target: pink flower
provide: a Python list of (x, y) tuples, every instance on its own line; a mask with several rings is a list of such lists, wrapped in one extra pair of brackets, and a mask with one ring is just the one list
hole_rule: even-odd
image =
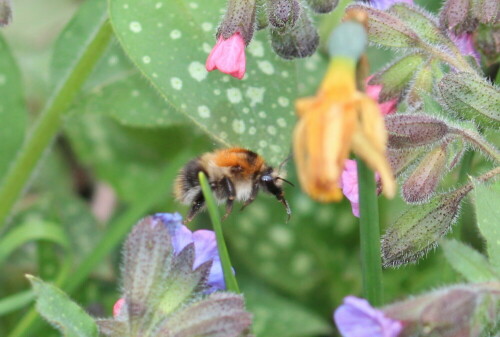
[(208, 57), (206, 63), (206, 67), (207, 71), (212, 71), (216, 69), (239, 79), (242, 79), (245, 73), (246, 68), (245, 41), (238, 31), (229, 38), (225, 40), (221, 35)]
[(388, 317), (381, 311), (372, 307), (366, 300), (352, 296), (348, 296), (344, 298), (344, 303), (335, 310), (334, 315), (334, 320), (340, 333), (344, 337), (397, 337), (401, 332), (403, 328), (402, 322)]
[(359, 198), (358, 187), (357, 164), (355, 160), (346, 159), (344, 166), (344, 169), (341, 175), (341, 187), (346, 198), (351, 202), (352, 212), (356, 217), (359, 217)]
[(480, 62), (480, 56), (478, 52), (474, 47), (473, 34), (468, 32), (463, 33), (459, 35), (455, 35), (452, 31), (451, 36), (451, 37), (453, 41), (463, 55), (475, 57), (474, 58), (479, 66)]
[(369, 85), (368, 82), (372, 79), (373, 75), (367, 78), (365, 82), (366, 86), (366, 94), (373, 99), (378, 102), (379, 102), (379, 107), (381, 111), (381, 112), (384, 116), (395, 112), (397, 107), (397, 99), (395, 99), (385, 102), (380, 103), (379, 100), (380, 93), (382, 90), (382, 85)]
[(113, 316), (115, 317), (119, 316), (120, 313), (122, 308), (125, 303), (125, 299), (123, 298), (121, 298), (114, 304), (113, 309)]
[(397, 3), (402, 2), (410, 4), (413, 4), (413, 0), (370, 0), (369, 3), (371, 7), (381, 10), (385, 10), (389, 8), (393, 5)]

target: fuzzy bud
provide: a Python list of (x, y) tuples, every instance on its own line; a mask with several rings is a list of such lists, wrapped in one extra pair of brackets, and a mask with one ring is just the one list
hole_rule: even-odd
[(379, 97), (380, 101), (384, 102), (393, 99), (400, 99), (406, 88), (414, 77), (416, 72), (421, 68), (425, 61), (425, 56), (420, 53), (415, 53), (403, 57), (397, 60), (373, 76), (368, 83), (370, 85), (382, 85), (382, 90)]
[(269, 25), (269, 21), (267, 13), (267, 6), (265, 0), (256, 0), (256, 28), (257, 30), (261, 30), (265, 28)]
[(500, 282), (495, 282), (457, 285), (441, 289), (386, 306), (382, 310), (387, 317), (405, 322), (405, 327), (401, 336), (412, 336), (416, 337), (433, 336), (447, 337), (466, 336), (494, 336), (493, 328), (500, 312)]
[(394, 174), (397, 177), (404, 173), (407, 169), (413, 165), (423, 152), (425, 148), (421, 147), (421, 148), (412, 149), (407, 151), (400, 151), (388, 148), (387, 151), (387, 155), (389, 163)]
[(248, 46), (253, 36), (255, 27), (256, 11), (256, 0), (229, 0), (226, 13), (218, 29), (216, 36), (217, 40), (221, 36), (227, 40), (236, 33), (239, 32)]
[(500, 127), (500, 90), (477, 76), (473, 76), (468, 73), (449, 73), (439, 81), (438, 88), (441, 100), (448, 109), (453, 113), (464, 119), (471, 119), (485, 127), (492, 127), (496, 128)]
[(434, 81), (434, 77), (437, 73), (435, 69), (439, 67), (439, 62), (434, 60), (426, 63), (426, 65), (419, 69), (420, 70), (416, 73), (412, 82), (410, 82), (409, 89), (406, 95), (406, 99), (408, 103), (412, 106), (416, 105), (423, 100), (422, 96), (428, 93), (432, 92)]
[(472, 9), (472, 16), (476, 19), (481, 23), (486, 24), (493, 24), (498, 23), (499, 18), (500, 14), (500, 2), (497, 0), (475, 0)]
[(10, 0), (0, 0), (0, 27), (1, 27), (9, 25), (12, 19), (12, 10)]
[(319, 13), (328, 13), (332, 11), (338, 4), (339, 0), (307, 0), (307, 2), (309, 6), (314, 12)]
[(389, 134), (388, 148), (400, 150), (429, 145), (440, 141), (448, 134), (449, 130), (448, 126), (443, 121), (427, 115), (417, 115), (409, 114), (405, 115), (399, 114), (389, 115), (385, 117), (386, 128)]
[(477, 47), (485, 57), (485, 62), (488, 66), (498, 61), (498, 55), (500, 55), (500, 25), (491, 27), (481, 26), (475, 35), (475, 41)]
[(472, 18), (470, 14), (471, 0), (447, 0), (444, 5), (440, 13), (440, 24), (443, 28), (452, 30), (458, 34), (469, 31), (473, 31), (477, 25), (477, 24)]
[(299, 17), (301, 10), (300, 5), (297, 0), (268, 0), (268, 6), (267, 4), (269, 22), (273, 27), (278, 28), (282, 28), (286, 26), (293, 27)]
[(447, 148), (446, 144), (437, 147), (422, 158), (419, 164), (408, 177), (402, 187), (402, 194), (405, 201), (409, 203), (416, 203), (423, 202), (432, 196), (441, 180), (443, 175), (446, 170), (447, 156)]
[(414, 30), (410, 28), (408, 24), (396, 16), (390, 13), (366, 6), (360, 5), (351, 5), (346, 10), (346, 16), (350, 16), (353, 11), (365, 12), (368, 17), (368, 29), (369, 39), (371, 42), (380, 44), (387, 47), (398, 48), (411, 48), (419, 44), (419, 39)]
[(312, 55), (315, 51), (319, 43), (319, 36), (315, 28), (312, 24), (304, 10), (301, 11), (298, 19), (293, 27), (287, 26), (279, 29), (275, 28), (270, 28), (270, 33), (272, 42), (272, 46), (275, 52), (281, 57), (286, 59), (301, 58)]
[(456, 221), (462, 199), (464, 198), (471, 189), (470, 185), (466, 185), (460, 189), (434, 197), (427, 203), (413, 206), (406, 210), (387, 230), (382, 239), (382, 254), (384, 267), (397, 267), (408, 263), (415, 262), (436, 246), (438, 241), (450, 230), (452, 224)]

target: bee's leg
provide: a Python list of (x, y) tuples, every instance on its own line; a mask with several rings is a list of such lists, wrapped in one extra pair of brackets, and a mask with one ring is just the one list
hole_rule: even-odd
[(224, 221), (229, 215), (232, 211), (234, 199), (236, 198), (236, 193), (235, 188), (233, 184), (229, 178), (225, 177), (221, 180), (221, 187), (226, 195), (227, 195), (226, 208), (226, 212), (224, 216), (222, 217), (222, 221)]
[(252, 190), (249, 199), (245, 201), (245, 202), (241, 208), (240, 211), (242, 211), (250, 204), (254, 201), (259, 190), (259, 186), (258, 183), (255, 183), (252, 188)]
[(188, 223), (189, 222), (204, 208), (205, 204), (205, 200), (202, 192), (200, 191), (193, 200), (192, 205), (185, 220), (184, 219), (184, 223)]
[(268, 182), (266, 182), (266, 187), (268, 191), (276, 197), (278, 201), (284, 205), (286, 210), (287, 216), (287, 223), (290, 219), (291, 215), (291, 210), (288, 203), (284, 197), (284, 193), (281, 187), (278, 186), (272, 181)]

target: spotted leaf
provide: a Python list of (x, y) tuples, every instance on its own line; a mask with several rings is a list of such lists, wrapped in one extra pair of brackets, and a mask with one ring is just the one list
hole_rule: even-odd
[(159, 91), (172, 107), (184, 114), (195, 124), (221, 144), (243, 146), (257, 151), (274, 164), (283, 160), (288, 152), (291, 133), (295, 119), (293, 101), (301, 90), (299, 83), (313, 84), (311, 90), (315, 90), (315, 85), (320, 76), (312, 76), (324, 69), (318, 56), (304, 60), (293, 62), (283, 60), (274, 54), (267, 42), (266, 31), (257, 33), (247, 49), (247, 74), (241, 81), (219, 72), (208, 73), (205, 68), (205, 61), (215, 41), (215, 31), (226, 4), (223, 0), (210, 1), (188, 0), (182, 1), (150, 0), (140, 2), (125, 0), (110, 0), (110, 17), (117, 36), (125, 51), (139, 69)]

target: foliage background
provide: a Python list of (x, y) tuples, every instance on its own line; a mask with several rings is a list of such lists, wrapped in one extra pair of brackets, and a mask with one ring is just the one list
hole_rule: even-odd
[[(177, 93), (169, 72), (178, 67), (190, 67), (179, 55), (190, 50), (202, 65), (205, 59), (204, 42), (211, 46), (218, 16), (197, 19), (213, 23), (207, 31), (193, 31), (191, 36), (184, 35), (181, 39), (193, 38), (177, 56), (174, 45), (161, 46), (162, 41), (173, 43), (170, 35), (174, 29), (165, 17), (165, 29), (148, 40), (137, 39), (124, 33), (117, 34), (130, 49), (133, 61), (129, 60), (115, 39), (65, 116), (64, 128), (39, 166), (29, 189), (17, 205), (15, 215), (11, 218), (8, 235), (4, 235), (0, 244), (0, 336), (14, 335), (31, 305), (28, 281), (23, 277), (27, 272), (48, 280), (79, 278), (79, 265), (91, 254), (109, 228), (132, 226), (142, 216), (156, 212), (187, 211), (173, 200), (170, 185), (180, 165), (174, 159), (179, 156), (192, 157), (225, 144), (241, 144), (258, 150), (274, 165), (288, 156), (290, 135), (294, 123), (293, 100), (297, 97), (312, 93), (321, 79), (326, 57), (321, 48), (314, 58), (295, 62), (267, 59), (275, 72), (267, 75), (268, 63), (259, 63), (260, 47), (268, 56), (271, 52), (264, 33), (256, 34), (261, 46), (251, 46), (248, 55), (249, 79), (239, 88), (244, 96), (253, 85), (265, 86), (267, 92), (263, 104), (269, 109), (265, 117), (258, 121), (260, 111), (248, 104), (256, 126), (232, 105), (222, 105), (208, 92), (218, 88), (224, 93), (237, 81), (215, 73), (197, 85), (183, 79), (182, 89)], [(357, 219), (352, 215), (347, 201), (332, 205), (323, 205), (313, 202), (296, 187), (285, 190), (293, 211), (292, 220), (286, 224), (282, 206), (263, 194), (242, 213), (235, 212), (223, 223), (231, 256), (249, 308), (255, 315), (255, 331), (258, 336), (327, 336), (335, 333), (331, 317), (332, 312), (346, 294), (361, 295), (361, 285)], [(0, 110), (2, 150), (0, 154), (0, 179), (4, 174), (31, 123), (68, 69), (81, 44), (81, 38), (95, 27), (107, 5), (104, 1), (45, 0), (19, 0), (14, 2), (15, 16), (13, 24), (0, 32), (0, 81), (8, 78), (8, 85), (0, 85), (0, 94), (4, 108)], [(459, 280), (438, 249), (418, 264), (383, 272), (386, 302)], [(119, 244), (106, 240), (101, 246), (111, 251), (70, 295), (93, 315), (108, 316), (118, 296)], [(482, 245), (476, 232), (472, 207), (466, 202), (461, 218), (452, 235), (463, 239), (480, 250)], [(381, 223), (383, 227), (392, 222), (402, 210), (404, 203), (399, 199), (389, 202), (381, 197)], [(339, 9), (331, 14), (315, 18), (323, 40), (338, 19)], [(369, 54), (373, 72), (392, 58), (391, 52), (371, 48)], [(106, 219), (96, 218), (96, 198), (111, 195), (115, 201), (106, 205), (112, 211)], [(157, 57), (165, 56), (161, 63), (144, 62), (140, 46), (158, 44)], [(58, 334), (46, 325), (38, 325), (26, 335), (50, 336)], [(210, 228), (210, 222), (205, 214), (192, 223), (192, 228)], [(419, 1), (429, 10), (438, 10), (439, 1)], [(190, 31), (187, 18), (179, 15), (177, 24)], [(209, 107), (211, 118), (203, 119), (199, 106)], [(293, 166), (290, 162), (287, 166), (290, 181), (296, 182)], [(246, 134), (239, 133), (238, 117), (244, 119)], [(79, 18), (62, 31), (79, 8)], [(116, 9), (116, 26), (125, 14)], [(477, 169), (484, 163), (477, 159), (473, 164)], [(263, 74), (252, 74), (254, 69), (261, 69)], [(143, 61), (139, 71), (133, 64)], [(453, 172), (450, 178), (455, 180), (459, 172)], [(292, 76), (283, 79), (284, 71)], [(216, 1), (223, 8), (223, 1)]]

